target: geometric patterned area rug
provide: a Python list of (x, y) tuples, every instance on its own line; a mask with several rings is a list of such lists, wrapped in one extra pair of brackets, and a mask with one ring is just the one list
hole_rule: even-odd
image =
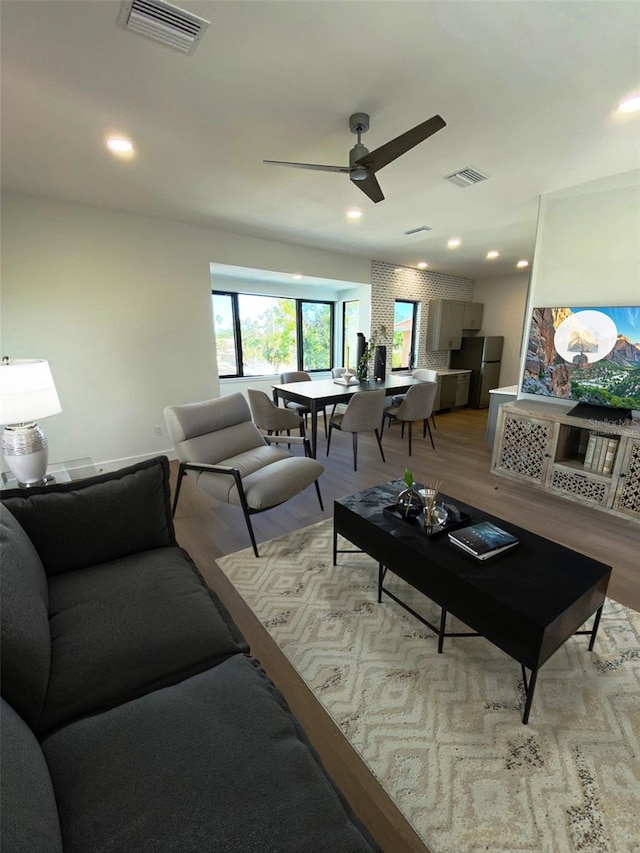
[[(377, 603), (377, 564), (365, 554), (338, 554), (338, 567), (332, 566), (332, 523), (331, 519), (260, 545), (260, 559), (249, 549), (217, 559), (218, 565), (433, 853), (640, 853), (640, 614), (608, 598), (593, 653), (587, 650), (588, 636), (571, 637), (540, 670), (529, 725), (521, 724), (524, 696), (520, 665), (482, 638), (447, 638), (442, 655), (437, 653), (437, 637), (388, 597)], [(434, 624), (439, 620), (436, 606), (389, 573), (384, 583)], [(449, 630), (465, 629), (453, 619)], [(338, 547), (354, 547), (344, 540)]]

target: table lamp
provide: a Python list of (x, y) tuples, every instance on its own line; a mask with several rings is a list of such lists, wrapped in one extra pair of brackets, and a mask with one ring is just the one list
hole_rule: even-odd
[(5, 356), (0, 364), (0, 424), (6, 424), (0, 442), (0, 447), (8, 467), (20, 486), (33, 486), (45, 483), (48, 458), (48, 444), (44, 431), (33, 421), (61, 412), (61, 407), (48, 361), (40, 359), (10, 359)]

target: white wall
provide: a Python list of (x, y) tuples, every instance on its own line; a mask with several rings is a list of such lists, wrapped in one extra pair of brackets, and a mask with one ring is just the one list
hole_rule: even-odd
[[(526, 317), (525, 337), (528, 333), (532, 309), (536, 307), (592, 306), (603, 305), (640, 305), (640, 170), (635, 170), (545, 195), (541, 199), (536, 245)], [(520, 369), (522, 375), (526, 354), (523, 350)]]
[(164, 426), (162, 411), (165, 405), (217, 396), (219, 392), (212, 332), (210, 261), (369, 284), (370, 260), (140, 216), (7, 193), (2, 198), (2, 355), (49, 359), (64, 411), (43, 421), (52, 461), (88, 456), (102, 464), (171, 450), (167, 436), (154, 437), (154, 425)]
[(482, 329), (480, 335), (502, 335), (504, 339), (500, 376), (500, 387), (518, 384), (520, 373), (520, 360), (522, 344), (522, 338), (529, 280), (529, 271), (506, 276), (477, 280), (474, 287), (474, 301), (484, 304)]

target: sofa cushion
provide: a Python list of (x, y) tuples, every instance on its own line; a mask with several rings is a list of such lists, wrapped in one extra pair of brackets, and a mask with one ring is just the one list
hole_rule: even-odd
[(42, 733), (81, 715), (110, 707), (203, 670), (240, 651), (241, 636), (217, 599), (208, 589), (191, 561), (179, 547), (152, 550), (97, 566), (56, 575), (49, 579), (50, 619), (52, 646), (51, 677), (38, 733)]
[(299, 853), (303, 850), (355, 853), (374, 850), (313, 754), (278, 692), (252, 659), (238, 654), (213, 669), (171, 687), (160, 690), (96, 716), (77, 721), (44, 739), (43, 746), (59, 803), (66, 853), (149, 853), (161, 850), (165, 853)]
[(169, 465), (166, 457), (159, 457), (117, 471), (75, 482), (11, 491), (0, 495), (3, 501), (19, 521), (34, 544), (49, 575), (116, 559), (133, 553), (176, 544), (170, 508)]
[(0, 504), (1, 642), (1, 693), (19, 712), (33, 729), (36, 725), (41, 712), (48, 684), (51, 654), (51, 642), (48, 617), (48, 598), (47, 581), (42, 563), (31, 541), (19, 523), (5, 507)]
[(6, 853), (63, 853), (59, 819), (51, 780), (43, 752), (34, 735), (27, 725), (7, 702), (0, 700), (0, 758), (2, 770), (0, 777), (0, 809), (2, 816), (0, 823), (0, 849)]

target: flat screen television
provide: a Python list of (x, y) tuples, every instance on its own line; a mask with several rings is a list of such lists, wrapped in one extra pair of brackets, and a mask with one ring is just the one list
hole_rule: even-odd
[(552, 307), (534, 308), (530, 327), (526, 358), (521, 388), (523, 393), (572, 401), (578, 404), (569, 412), (573, 415), (623, 424), (632, 410), (640, 410), (640, 306), (617, 307)]

